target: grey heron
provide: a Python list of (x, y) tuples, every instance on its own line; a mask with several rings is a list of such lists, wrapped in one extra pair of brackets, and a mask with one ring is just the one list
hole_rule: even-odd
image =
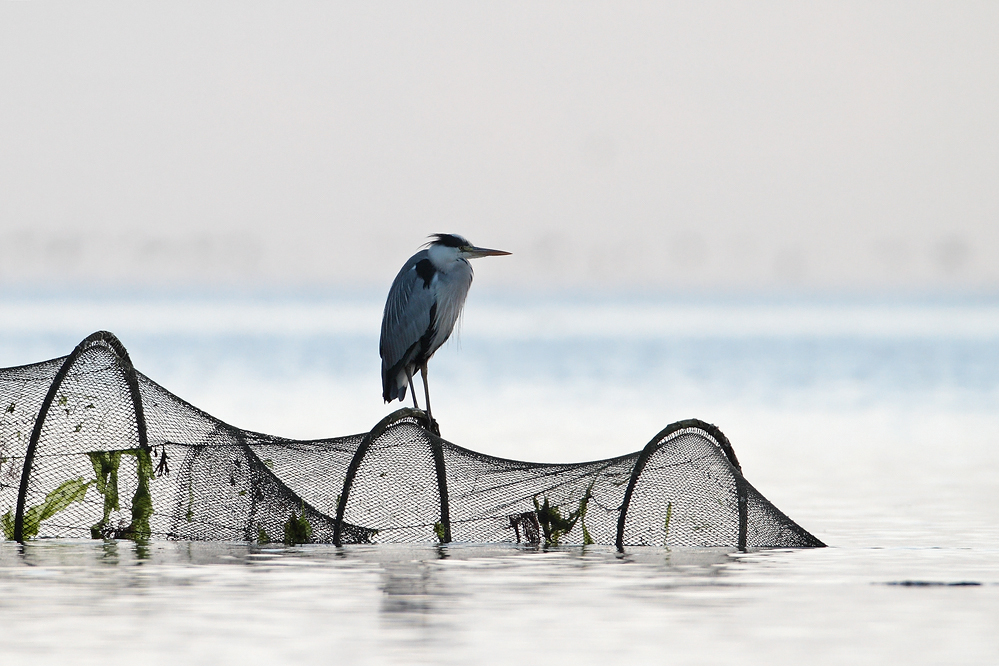
[(434, 234), (430, 242), (406, 262), (394, 280), (389, 292), (383, 314), (380, 342), (382, 369), (383, 397), (385, 401), (404, 400), (407, 386), (411, 392), (415, 409), (419, 409), (413, 387), (413, 375), (418, 368), (421, 373), (425, 391), (427, 419), (431, 428), (435, 426), (431, 411), (427, 375), (427, 362), (450, 336), (459, 317), (473, 278), (473, 271), (468, 259), (487, 256), (509, 255), (505, 251), (476, 247), (463, 237), (455, 234)]

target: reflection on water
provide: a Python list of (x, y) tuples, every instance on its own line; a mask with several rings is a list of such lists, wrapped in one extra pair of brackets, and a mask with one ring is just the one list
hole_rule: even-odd
[(239, 544), (52, 541), (0, 545), (0, 620), (5, 631), (0, 654), (77, 663), (244, 663), (291, 662), (502, 664), (528, 659), (612, 664), (624, 657), (635, 663), (710, 663), (752, 655), (778, 663), (804, 659), (819, 663), (984, 663), (999, 653), (999, 553), (934, 549), (824, 549), (800, 551), (763, 551), (631, 549), (624, 553), (601, 547), (545, 549), (505, 546), (256, 547)]

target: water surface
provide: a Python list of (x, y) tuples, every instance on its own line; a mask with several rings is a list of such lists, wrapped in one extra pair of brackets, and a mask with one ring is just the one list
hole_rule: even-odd
[(537, 659), (586, 663), (709, 663), (748, 658), (775, 663), (988, 663), (999, 647), (999, 582), (997, 554), (957, 549), (904, 548), (758, 552), (631, 550), (621, 554), (604, 547), (551, 550), (485, 545), (263, 548), (231, 544), (46, 542), (29, 544), (22, 553), (10, 542), (0, 548), (0, 609), (4, 622), (4, 653), (47, 664), (70, 659), (77, 663), (325, 663), (505, 663)]

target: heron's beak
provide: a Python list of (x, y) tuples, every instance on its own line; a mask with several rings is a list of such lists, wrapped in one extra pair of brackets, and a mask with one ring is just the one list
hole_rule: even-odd
[(487, 256), (497, 256), (510, 255), (511, 253), (506, 251), (484, 248), (476, 247), (469, 247), (463, 250), (463, 254), (471, 258), (475, 258)]

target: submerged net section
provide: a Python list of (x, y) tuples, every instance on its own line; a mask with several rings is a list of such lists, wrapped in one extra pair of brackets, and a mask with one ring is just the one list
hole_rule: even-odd
[(6, 540), (54, 537), (208, 540), (300, 543), (467, 542), (513, 542), (550, 545), (593, 544), (710, 547), (810, 547), (824, 545), (782, 513), (745, 480), (731, 444), (715, 426), (695, 420), (677, 422), (659, 433), (642, 451), (612, 459), (576, 464), (539, 464), (500, 459), (473, 452), (443, 440), (424, 428), (424, 413), (406, 408), (391, 414), (368, 433), (320, 440), (298, 441), (246, 431), (224, 423), (175, 396), (134, 369), (123, 346), (111, 333), (98, 332), (85, 339), (68, 357), (0, 371), (0, 520)]

